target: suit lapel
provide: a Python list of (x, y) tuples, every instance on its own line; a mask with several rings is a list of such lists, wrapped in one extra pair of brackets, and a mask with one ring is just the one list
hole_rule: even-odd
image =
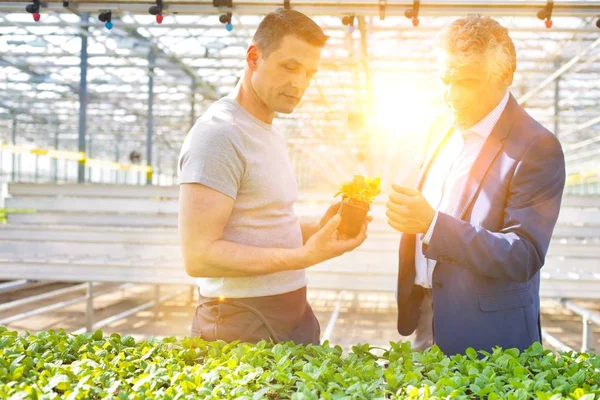
[(515, 99), (511, 95), (504, 111), (490, 135), (486, 140), (483, 147), (475, 161), (463, 188), (462, 189), (453, 211), (451, 215), (457, 218), (462, 219), (475, 198), (475, 196), (482, 184), (485, 176), (496, 158), (504, 146), (504, 140), (508, 135), (514, 120), (513, 116), (515, 110), (518, 106)]

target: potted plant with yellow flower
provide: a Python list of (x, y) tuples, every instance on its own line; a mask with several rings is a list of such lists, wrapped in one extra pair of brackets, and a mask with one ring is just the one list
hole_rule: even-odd
[(338, 228), (339, 232), (349, 237), (355, 237), (360, 231), (363, 223), (370, 208), (371, 203), (380, 192), (380, 178), (378, 177), (371, 179), (361, 175), (355, 175), (351, 182), (344, 183), (334, 197), (342, 194), (342, 203), (338, 212), (342, 218), (341, 222)]

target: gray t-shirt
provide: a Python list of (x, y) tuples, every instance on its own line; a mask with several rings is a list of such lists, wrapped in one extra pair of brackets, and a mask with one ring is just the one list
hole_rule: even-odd
[[(300, 222), (294, 211), (294, 204), (297, 200), (298, 190), (284, 135), (271, 125), (258, 120), (233, 99), (226, 96), (214, 103), (197, 121), (185, 139), (179, 158), (179, 183), (199, 183), (225, 194), (235, 200), (233, 211), (222, 235), (223, 240), (264, 248), (297, 248), (303, 246)], [(307, 285), (307, 278), (304, 270), (280, 272), (262, 276), (240, 277), (198, 278), (197, 283), (203, 296), (208, 297), (224, 296), (230, 298), (267, 296), (290, 292)]]

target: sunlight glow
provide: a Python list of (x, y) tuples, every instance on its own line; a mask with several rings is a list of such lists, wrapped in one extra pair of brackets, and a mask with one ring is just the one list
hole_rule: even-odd
[(428, 132), (434, 120), (446, 107), (443, 100), (443, 89), (434, 76), (418, 73), (413, 74), (401, 73), (380, 73), (373, 76), (372, 93), (373, 108), (371, 113), (367, 118), (367, 123), (370, 139), (370, 154), (371, 162), (368, 166), (367, 173), (372, 176), (381, 176), (382, 191), (386, 192), (392, 182), (409, 185), (414, 179), (422, 158)]
[(429, 79), (422, 75), (415, 76), (392, 74), (378, 74), (373, 81), (373, 113), (369, 121), (370, 126), (374, 139), (387, 147), (396, 147), (415, 149), (423, 146), (429, 128), (434, 119), (445, 107), (441, 93), (441, 85), (437, 84), (433, 77)]

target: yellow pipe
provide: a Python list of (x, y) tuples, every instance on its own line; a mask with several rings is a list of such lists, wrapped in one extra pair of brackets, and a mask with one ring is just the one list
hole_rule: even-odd
[(31, 148), (6, 144), (0, 144), (0, 151), (5, 150), (17, 154), (23, 154), (28, 153), (40, 156), (46, 156), (52, 158), (52, 159), (78, 161), (90, 167), (98, 167), (119, 170), (143, 172), (148, 176), (152, 176), (153, 170), (150, 166), (127, 164), (122, 164), (104, 160), (87, 158), (85, 152), (76, 152), (51, 149)]

